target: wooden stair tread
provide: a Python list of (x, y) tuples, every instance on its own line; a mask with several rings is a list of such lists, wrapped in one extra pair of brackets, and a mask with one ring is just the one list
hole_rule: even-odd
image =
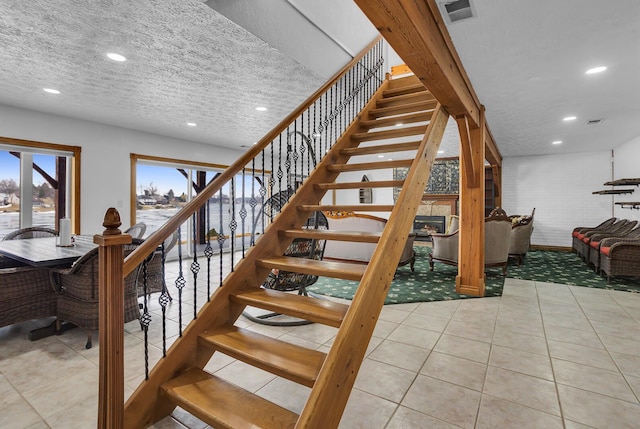
[(303, 205), (297, 206), (298, 210), (306, 212), (321, 211), (348, 211), (355, 212), (370, 211), (391, 212), (395, 206), (393, 205), (384, 205), (362, 204), (355, 205)]
[(437, 100), (431, 100), (429, 101), (424, 101), (412, 103), (405, 104), (397, 106), (379, 108), (373, 109), (369, 111), (369, 116), (373, 118), (377, 118), (387, 116), (392, 116), (401, 114), (406, 113), (417, 112), (423, 110), (431, 110), (435, 108), (437, 104)]
[(343, 172), (356, 171), (371, 170), (386, 169), (404, 167), (410, 167), (415, 159), (400, 159), (402, 160), (383, 161), (363, 163), (343, 164), (335, 164), (327, 166), (327, 171), (336, 172)]
[(396, 152), (417, 150), (422, 142), (420, 141), (409, 142), (378, 145), (372, 146), (358, 147), (346, 148), (341, 150), (340, 153), (344, 155), (354, 156)]
[(322, 189), (326, 190), (331, 189), (349, 189), (372, 188), (399, 187), (403, 187), (404, 181), (402, 180), (392, 180), (388, 181), (381, 181), (359, 182), (341, 182), (323, 183), (313, 184), (318, 189)]
[(259, 308), (304, 319), (330, 326), (339, 327), (349, 307), (350, 306), (325, 299), (313, 298), (296, 294), (267, 289), (260, 289), (239, 293), (229, 298), (234, 302)]
[(312, 387), (326, 357), (326, 354), (316, 350), (309, 349), (235, 326), (216, 329), (200, 334), (200, 342), (234, 358), (305, 386)]
[(376, 108), (385, 107), (421, 101), (433, 100), (435, 99), (431, 93), (427, 91), (423, 91), (419, 92), (414, 92), (406, 94), (401, 94), (393, 96), (381, 98), (376, 100)]
[(262, 267), (305, 274), (351, 280), (358, 281), (362, 278), (367, 265), (321, 260), (314, 260), (294, 257), (282, 256), (275, 256), (273, 257), (257, 259), (256, 264)]
[(426, 87), (421, 83), (416, 83), (414, 84), (400, 86), (396, 88), (388, 89), (383, 91), (383, 97), (389, 97), (416, 92), (427, 91)]
[(421, 111), (402, 115), (371, 120), (361, 120), (358, 125), (365, 128), (373, 128), (395, 126), (398, 124), (403, 124), (426, 121), (430, 120), (433, 112), (431, 111)]
[(281, 231), (284, 236), (292, 238), (303, 238), (338, 241), (373, 243), (377, 243), (381, 235), (381, 232), (359, 231), (350, 231), (311, 229), (305, 229), (301, 228)]
[(263, 398), (197, 368), (192, 368), (179, 376), (163, 384), (160, 389), (161, 393), (167, 396), (188, 412), (215, 428), (231, 429), (244, 428), (284, 429), (294, 428), (299, 416), (294, 413)]
[(362, 141), (367, 141), (387, 139), (423, 134), (426, 133), (427, 125), (418, 125), (420, 126), (406, 127), (398, 127), (391, 129), (380, 131), (372, 131), (364, 133), (356, 133), (351, 135), (351, 140)]

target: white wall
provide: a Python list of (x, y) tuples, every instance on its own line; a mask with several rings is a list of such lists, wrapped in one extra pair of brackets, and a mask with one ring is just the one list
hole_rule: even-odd
[(613, 214), (612, 197), (592, 194), (593, 191), (604, 189), (603, 183), (611, 179), (611, 151), (598, 151), (581, 153), (554, 155), (517, 157), (506, 157), (503, 161), (503, 193), (502, 202), (507, 214), (529, 214), (535, 206), (534, 230), (531, 244), (571, 247), (571, 230), (577, 226), (595, 226)]
[[(614, 179), (633, 178), (640, 178), (640, 135), (634, 139), (614, 149)], [(640, 210), (625, 208), (624, 209), (619, 206), (615, 206), (615, 216), (627, 219), (640, 220)], [(640, 202), (640, 187), (636, 186), (624, 186), (623, 188), (627, 188), (636, 190), (631, 194), (619, 195), (615, 197), (615, 202), (622, 202), (627, 201)]]
[(80, 120), (73, 119), (0, 105), (0, 136), (35, 141), (82, 147), (81, 158), (81, 234), (92, 234), (101, 232), (104, 214), (109, 207), (116, 207), (120, 213), (123, 226), (130, 226), (130, 153), (202, 162), (230, 165), (240, 156), (241, 152), (209, 145), (181, 140)]

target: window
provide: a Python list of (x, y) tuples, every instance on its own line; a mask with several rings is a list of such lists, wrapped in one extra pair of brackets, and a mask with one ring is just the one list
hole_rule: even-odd
[(57, 230), (60, 218), (70, 218), (72, 222), (72, 231), (78, 234), (80, 221), (79, 198), (79, 173), (80, 147), (28, 141), (0, 137), (0, 238), (12, 231), (33, 226), (46, 226)]
[[(184, 205), (190, 201), (227, 166), (201, 163), (132, 154), (132, 184), (136, 185), (132, 193), (132, 204), (131, 223), (144, 222), (147, 226), (145, 236), (149, 235), (160, 228), (166, 221), (177, 213)], [(219, 250), (218, 237), (224, 238), (223, 249), (230, 249), (232, 237), (234, 246), (238, 248), (244, 244), (247, 248), (251, 243), (251, 239), (263, 231), (263, 221), (260, 210), (262, 206), (262, 198), (260, 194), (260, 180), (246, 173), (235, 177), (232, 183), (225, 184), (222, 189), (209, 199), (208, 217), (204, 209), (196, 219), (196, 240), (203, 245), (209, 237), (215, 250)], [(186, 250), (191, 251), (194, 237), (192, 222), (187, 222), (180, 228), (181, 241), (187, 244)], [(251, 200), (258, 203), (252, 205)]]

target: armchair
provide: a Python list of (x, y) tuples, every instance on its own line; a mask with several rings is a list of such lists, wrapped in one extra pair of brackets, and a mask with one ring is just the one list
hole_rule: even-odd
[(600, 246), (600, 272), (607, 275), (607, 283), (614, 276), (640, 276), (640, 238), (626, 238), (614, 237), (602, 239)]
[[(617, 233), (599, 233), (590, 236), (588, 258), (586, 262), (592, 264), (596, 273), (600, 272), (601, 253), (600, 249), (604, 240), (610, 238), (618, 238), (629, 239), (631, 240), (640, 238), (640, 226), (637, 226), (628, 232), (624, 231)], [(605, 247), (611, 247), (612, 241), (607, 242)], [(630, 224), (634, 226), (638, 223), (634, 221)]]
[(588, 264), (590, 259), (590, 247), (591, 237), (598, 234), (605, 234), (609, 236), (623, 236), (633, 229), (637, 223), (637, 221), (622, 220), (603, 231), (588, 231), (582, 234), (582, 243), (578, 246), (578, 250), (577, 252), (581, 259)]
[[(57, 294), (57, 310), (56, 314), (59, 329), (62, 321), (71, 322), (87, 332), (86, 349), (92, 348), (92, 331), (98, 330), (99, 324), (99, 292), (98, 288), (99, 278), (99, 268), (98, 247), (90, 251), (75, 262), (69, 269), (53, 269), (49, 272), (51, 284)], [(137, 268), (124, 279), (124, 323), (140, 318), (137, 297), (136, 280), (138, 273)], [(128, 256), (142, 241), (138, 239), (133, 239), (133, 243), (124, 247), (124, 256)]]
[(38, 318), (43, 318), (56, 315), (56, 296), (49, 282), (48, 268), (36, 268), (24, 266), (19, 267), (5, 268), (0, 268), (0, 327)]
[(608, 219), (600, 224), (594, 227), (577, 227), (573, 229), (572, 234), (572, 252), (579, 253), (579, 251), (582, 247), (582, 241), (585, 233), (594, 230), (602, 232), (607, 230), (615, 225), (616, 223), (622, 221), (614, 217)]
[(144, 234), (146, 231), (146, 224), (142, 222), (133, 225), (124, 231), (125, 234), (129, 234), (133, 238), (142, 238)]
[(509, 256), (516, 259), (519, 266), (520, 266), (530, 247), (530, 242), (533, 229), (533, 220), (535, 211), (535, 207), (530, 216), (509, 216), (512, 222), (512, 228), (510, 237)]
[[(503, 210), (496, 209), (485, 220), (485, 239), (484, 248), (485, 256), (484, 267), (490, 267), (501, 266), (503, 275), (506, 275), (511, 231), (511, 221)], [(432, 252), (429, 256), (430, 271), (434, 270), (434, 261), (438, 261), (451, 265), (458, 265), (458, 258), (459, 230), (451, 234), (432, 234), (433, 246)]]

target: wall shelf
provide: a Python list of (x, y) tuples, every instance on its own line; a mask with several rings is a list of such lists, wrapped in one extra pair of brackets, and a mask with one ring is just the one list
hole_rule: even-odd
[(595, 191), (591, 194), (606, 195), (630, 194), (632, 193), (636, 190), (634, 189), (614, 189), (612, 190), (607, 190)]
[(617, 202), (614, 204), (622, 206), (620, 207), (622, 208), (636, 209), (640, 210), (640, 202)]
[(627, 185), (625, 186), (633, 185), (637, 186), (640, 185), (640, 178), (623, 178), (625, 179), (620, 179), (604, 183), (605, 186), (614, 186)]

